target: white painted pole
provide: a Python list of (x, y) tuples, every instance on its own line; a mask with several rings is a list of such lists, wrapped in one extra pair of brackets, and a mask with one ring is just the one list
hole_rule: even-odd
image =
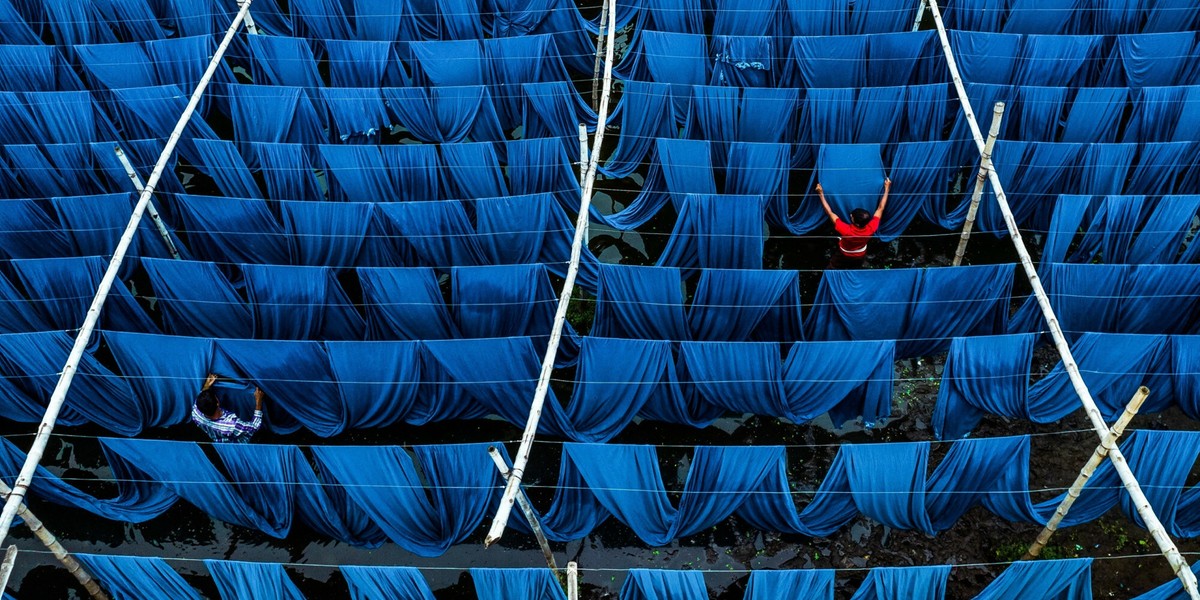
[(919, 30), (921, 22), (922, 22), (926, 8), (925, 2), (920, 2), (919, 4), (917, 13), (911, 31), (915, 32)]
[[(1071, 383), (1101, 442), (1111, 433), (1080, 373), (1057, 318), (1023, 241), (998, 176), (994, 170), (989, 170), (989, 178), (1012, 241), (1039, 305)], [(1119, 447), (1112, 446), (1109, 457), (1137, 511), (1190, 598), (1200, 600), (1195, 576), (1167, 533), (1142, 490)], [(925, 0), (934, 18), (940, 40), (953, 81), (978, 150), (982, 153), (985, 143), (972, 109), (959, 73), (936, 0)]]
[(1071, 508), (1095, 470), (1106, 458), (1125, 428), (1137, 413), (1149, 394), (1149, 388), (1141, 385), (1127, 406), (1121, 416), (1114, 424), (1105, 438), (1097, 447), (1072, 484), (1058, 507), (1021, 560), (1032, 560), (1036, 559)]
[(588, 157), (587, 140), (587, 135), (586, 126), (581, 122), (578, 126), (578, 136), (580, 148), (580, 160), (579, 164), (580, 172), (580, 183), (583, 187), (587, 174)]
[(598, 121), (579, 209), (569, 265), (551, 331), (547, 350), (542, 365), (529, 416), (504, 494), (484, 543), (488, 547), (500, 539), (507, 524), (524, 471), (527, 465), (540, 418), (566, 317), (568, 305), (572, 295), (586, 233), (590, 206), (608, 113), (612, 79), (613, 41), (616, 15), (615, 0), (608, 0), (611, 5), (609, 9), (609, 22), (603, 89), (598, 112)]
[(7, 585), (14, 567), (18, 552), (18, 548), (14, 545), (10, 545), (6, 550), (2, 563), (0, 563), (0, 593), (7, 589)]
[[(538, 542), (548, 566), (561, 580), (561, 573), (558, 568), (553, 552), (537, 518), (527, 498), (522, 494), (518, 494), (516, 498), (520, 508), (527, 520)], [(507, 465), (497, 448), (493, 447), (488, 447), (488, 451), (503, 479), (507, 481), (510, 473)]]
[(125, 230), (115, 250), (67, 359), (51, 397), (31, 448), (0, 515), (0, 545), (6, 539), (15, 515), (22, 502), (44, 452), (58, 415), (61, 410), (84, 350), (95, 328), (101, 310), (118, 273), (121, 264), (137, 230), (138, 225), (149, 203), (154, 189), (164, 172), (166, 165), (218, 64), (249, 9), (252, 0), (243, 0), (241, 7), (215, 53), (169, 138), (140, 196)]
[(976, 217), (984, 188), (988, 179), (988, 173), (992, 168), (992, 156), (994, 144), (998, 136), (1005, 105), (1002, 101), (995, 103), (992, 122), (982, 155), (974, 189), (958, 247), (951, 266), (960, 266), (966, 250)]
[(579, 586), (578, 567), (576, 561), (570, 561), (567, 565), (567, 586), (568, 600), (579, 600)]
[(251, 14), (247, 11), (245, 15), (244, 20), (248, 33), (253, 35), (257, 35), (260, 33), (253, 19)]
[[(596, 44), (596, 50), (593, 76), (592, 99), (592, 107), (594, 110), (597, 106), (597, 98), (601, 65), (601, 55), (604, 47), (605, 33), (605, 26), (609, 10), (609, 3), (605, 0), (602, 5), (602, 10), (599, 22)], [(612, 13), (613, 11), (613, 23), (610, 29), (615, 29), (615, 4)], [(610, 63), (612, 59), (612, 53), (608, 51), (607, 55)], [(610, 45), (613, 36), (609, 35)]]
[[(165, 224), (162, 220), (152, 200), (146, 207), (146, 212), (156, 227), (169, 252), (174, 259), (181, 259), (180, 255)], [(143, 185), (132, 164), (121, 147), (118, 145), (113, 148), (116, 155), (123, 166), (135, 189), (139, 194), (143, 192)]]

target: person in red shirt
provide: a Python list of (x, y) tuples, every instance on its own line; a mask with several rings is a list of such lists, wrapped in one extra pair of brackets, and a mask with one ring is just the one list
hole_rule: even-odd
[(877, 230), (888, 199), (891, 183), (890, 179), (885, 179), (883, 194), (873, 215), (862, 208), (857, 208), (850, 212), (851, 223), (844, 222), (833, 212), (824, 195), (822, 186), (818, 183), (815, 189), (819, 196), (825, 212), (832, 222), (836, 231), (840, 236), (837, 249), (834, 251), (828, 269), (855, 269), (862, 268), (866, 255), (868, 242)]

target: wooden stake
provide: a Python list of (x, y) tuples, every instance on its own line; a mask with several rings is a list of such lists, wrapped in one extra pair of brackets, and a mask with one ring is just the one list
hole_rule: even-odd
[(994, 144), (999, 134), (1000, 125), (1003, 115), (1005, 106), (1004, 102), (996, 102), (994, 108), (993, 117), (987, 140), (982, 154), (980, 167), (959, 244), (956, 250), (952, 266), (960, 266), (971, 234), (984, 188), (988, 178), (988, 173), (992, 168), (992, 153)]
[(45, 449), (83, 354), (98, 321), (100, 312), (117, 277), (121, 265), (149, 203), (155, 187), (162, 176), (169, 158), (179, 141), (186, 125), (196, 108), (222, 57), (250, 8), (251, 0), (242, 0), (241, 7), (215, 52), (184, 110), (171, 133), (141, 194), (123, 234), (112, 256), (61, 372), (24, 463), (0, 515), (0, 545), (4, 541), (31, 482)]
[[(989, 170), (989, 178), (1011, 239), (1049, 329), (1070, 381), (1098, 437), (1103, 442), (1110, 430), (1083, 380), (1060, 325), (1025, 246), (998, 176), (994, 170)], [(1132, 503), (1190, 598), (1200, 600), (1196, 577), (1176, 547), (1155, 513), (1119, 447), (1113, 445), (1108, 456), (1131, 498)], [(951, 49), (947, 33), (936, 0), (925, 0), (934, 18), (938, 34), (957, 93), (977, 148), (982, 153), (985, 143), (974, 115)]]
[[(517, 503), (524, 514), (537, 540), (549, 567), (561, 580), (562, 576), (558, 567), (552, 550), (529, 501), (524, 494), (518, 493), (517, 498)], [(499, 451), (494, 447), (489, 447), (488, 452), (495, 463), (503, 478), (507, 481), (509, 477), (509, 469)]]
[[(591, 105), (593, 109), (597, 109), (597, 97), (599, 84), (601, 65), (601, 54), (604, 48), (605, 38), (605, 25), (609, 10), (608, 1), (602, 2), (602, 10), (599, 22), (597, 36), (595, 60), (594, 65), (592, 95), (592, 101)], [(613, 22), (612, 27), (615, 28), (615, 5), (613, 11)], [(609, 53), (609, 59), (611, 62), (611, 53)]]
[[(108, 600), (108, 596), (93, 577), (83, 567), (62, 545), (54, 535), (44, 526), (43, 522), (30, 511), (22, 502), (17, 511), (17, 515), (22, 519), (32, 532), (43, 544), (66, 568), (95, 600)], [(0, 494), (9, 495), (12, 491), (4, 482), (0, 480)], [(5, 589), (0, 585), (0, 590)]]
[(580, 172), (580, 184), (583, 185), (586, 177), (588, 161), (587, 136), (586, 126), (581, 122), (578, 126), (578, 136), (580, 148), (580, 160), (579, 164)]
[(567, 588), (568, 600), (579, 600), (579, 584), (577, 563), (574, 560), (567, 563)]
[(590, 157), (587, 175), (583, 188), (569, 264), (556, 312), (529, 415), (505, 491), (484, 543), (486, 548), (500, 539), (510, 516), (524, 470), (529, 458), (546, 396), (566, 317), (567, 310), (578, 273), (581, 254), (585, 242), (590, 207), (608, 114), (612, 84), (612, 58), (616, 11), (615, 0), (608, 0), (611, 4), (609, 11), (609, 22), (603, 90), (599, 105), (597, 126)]
[[(156, 227), (169, 252), (174, 259), (181, 259), (180, 255), (174, 243), (166, 226), (152, 201), (147, 204), (146, 212)], [(144, 189), (139, 176), (121, 147), (118, 145), (113, 147), (116, 155), (123, 166), (136, 191), (140, 194)]]
[(1143, 385), (1137, 391), (1118, 420), (1114, 423), (1109, 433), (1097, 447), (1087, 463), (1083, 467), (1055, 512), (1021, 560), (1035, 560), (1079, 496), (1081, 490), (1095, 470), (1108, 455), (1126, 426), (1136, 414), (1148, 396), (1150, 390)]
[(2, 593), (7, 587), (15, 562), (18, 552), (16, 545), (10, 545), (6, 550), (3, 561), (0, 565), (0, 593)]

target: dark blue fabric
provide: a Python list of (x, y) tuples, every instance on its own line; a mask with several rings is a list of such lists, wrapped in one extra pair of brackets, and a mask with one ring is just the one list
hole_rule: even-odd
[(240, 143), (259, 142), (320, 143), (328, 140), (312, 102), (301, 87), (288, 87), (277, 85), (231, 85), (225, 87), (230, 95), (230, 108), (235, 140)]
[(485, 85), (424, 88), (383, 88), (382, 94), (394, 119), (418, 139), (425, 142), (448, 143), (468, 141), (502, 141), (503, 132), (493, 104), (491, 94)]
[(200, 258), (233, 263), (291, 264), (291, 256), (286, 233), (261, 200), (182, 195), (172, 197), (172, 206), (179, 212), (186, 227), (188, 247)]
[(507, 600), (515, 598), (534, 600), (565, 600), (566, 596), (562, 586), (549, 569), (505, 569), (471, 568), (470, 573), (474, 583), (477, 598), (481, 600)]
[(168, 331), (180, 335), (204, 336), (232, 338), (253, 338), (254, 329), (251, 311), (234, 287), (220, 271), (215, 263), (188, 261), (145, 259), (141, 263), (149, 277), (162, 313), (163, 323)]
[(1014, 563), (1007, 568), (977, 596), (975, 600), (998, 600), (1010, 598), (1061, 598), (1065, 600), (1091, 600), (1091, 557), (1049, 561), (1023, 561)]
[[(786, 455), (782, 447), (700, 447), (695, 450), (677, 507), (669, 500), (653, 446), (565, 444), (554, 504), (541, 517), (547, 535), (556, 542), (581, 538), (612, 515), (626, 524), (646, 543), (659, 546), (706, 529), (734, 514), (755, 528), (823, 537), (863, 515), (895, 528), (924, 530), (928, 535), (946, 529), (977, 504), (1007, 520), (1041, 523), (1051, 515), (1061, 498), (1034, 504), (1029, 497), (1029, 438), (1024, 436), (955, 441), (935, 471), (928, 474), (929, 442), (843, 445), (810, 504), (797, 512), (788, 482)], [(475, 531), (497, 499), (503, 484), (483, 444), (415, 446), (416, 462), (400, 447), (314, 446), (311, 451), (322, 471), (343, 487), (317, 486), (313, 471), (292, 446), (224, 445), (216, 447), (231, 477), (221, 475), (196, 444), (164, 441), (103, 439), (106, 455), (118, 478), (119, 497), (105, 501), (80, 493), (43, 469), (32, 488), (35, 495), (121, 519), (143, 520), (158, 515), (180, 496), (218, 518), (278, 536), (286, 535), (293, 513), (324, 534), (354, 540), (356, 531), (369, 537), (357, 544), (379, 543), (378, 531), (418, 555), (435, 556)], [(1171, 534), (1188, 538), (1200, 532), (1191, 513), (1196, 490), (1184, 487), (1189, 470), (1200, 455), (1200, 435), (1194, 432), (1136, 431), (1121, 446)], [(1095, 520), (1119, 503), (1127, 516), (1134, 513), (1123, 497), (1112, 465), (1103, 464), (1088, 482), (1064, 526)], [(939, 574), (881, 573), (860, 593), (891, 598), (888, 590), (923, 590), (938, 593), (928, 582)], [(13, 472), (23, 455), (5, 440), (2, 472)], [(1055, 570), (1072, 582), (1080, 566), (1060, 564)], [(345, 504), (334, 504), (324, 490), (344, 492)]]
[(108, 592), (118, 598), (133, 600), (152, 600), (165, 597), (178, 598), (186, 600), (200, 600), (200, 595), (177, 573), (162, 558), (152, 557), (139, 557), (76, 553), (74, 556), (81, 562), (93, 577), (97, 578)]
[(925, 600), (942, 600), (945, 596), (946, 588), (951, 569), (950, 565), (935, 566), (874, 568), (868, 574), (866, 579), (851, 598), (855, 600), (898, 600), (902, 599)]
[[(1055, 313), (1067, 335), (1078, 332), (1173, 333), (1191, 333), (1196, 331), (1200, 286), (1195, 265), (1095, 265), (1047, 264), (1039, 272)], [(1043, 318), (1034, 298), (1030, 297), (1013, 316), (1010, 330), (1015, 331), (1042, 331)], [(1166, 313), (1178, 318), (1165, 319), (1159, 318)]]
[(810, 340), (897, 339), (897, 357), (920, 356), (943, 350), (948, 346), (950, 337), (957, 335), (985, 335), (1003, 332), (1006, 328), (1014, 265), (988, 265), (949, 270), (909, 270), (825, 271), (813, 307), (806, 324)]
[(339, 568), (349, 588), (351, 600), (384, 600), (388, 599), (405, 600), (433, 600), (434, 596), (418, 569), (411, 567), (387, 567), (342, 565)]
[(281, 600), (305, 600), (304, 596), (290, 579), (280, 564), (213, 560), (205, 560), (205, 564), (217, 586), (223, 600), (235, 600), (241, 598), (259, 597), (264, 598), (277, 598)]
[(1194, 52), (1196, 40), (1193, 32), (1169, 33), (1119, 36), (1106, 65), (1104, 76), (1107, 85), (1138, 88), (1149, 86), (1167, 86), (1185, 84), (1190, 82), (1180, 80), (1180, 75), (1186, 72), (1187, 64), (1195, 59)]
[(835, 571), (822, 569), (806, 569), (802, 570), (756, 570), (751, 572), (744, 596), (745, 600), (769, 600), (786, 597), (809, 598), (823, 600), (834, 597)]
[(630, 569), (620, 591), (619, 596), (622, 600), (666, 600), (670, 599), (689, 600), (702, 600), (708, 597), (702, 573), (697, 571), (670, 571), (654, 569)]
[(690, 269), (698, 267), (705, 269), (758, 269), (763, 266), (763, 240), (764, 198), (752, 196), (725, 196), (689, 194), (683, 199), (675, 227), (658, 261), (659, 265)]
[[(98, 256), (73, 258), (54, 258), (14, 260), (10, 264), (29, 296), (36, 299), (35, 309), (44, 322), (54, 329), (65, 330), (77, 330), (83, 322), (108, 263)], [(118, 283), (113, 285), (99, 317), (99, 327), (138, 332), (157, 332), (158, 328), (138, 305), (133, 295), (124, 284)]]

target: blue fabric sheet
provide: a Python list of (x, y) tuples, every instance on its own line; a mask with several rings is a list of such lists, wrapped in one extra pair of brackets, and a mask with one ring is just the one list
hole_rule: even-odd
[[(864, 514), (890, 527), (935, 533), (948, 528), (977, 504), (1006, 520), (1041, 523), (1052, 514), (1061, 498), (1035, 503), (1029, 497), (1029, 438), (1021, 436), (956, 441), (932, 474), (928, 470), (930, 443), (889, 443), (842, 445), (812, 501), (798, 511), (788, 483), (786, 453), (782, 447), (700, 447), (695, 450), (677, 506), (669, 500), (653, 446), (565, 444), (555, 500), (541, 516), (546, 535), (557, 542), (581, 538), (609, 517), (617, 517), (647, 544), (660, 545), (708, 528), (734, 514), (759, 529), (824, 537)], [(314, 446), (311, 452), (323, 472), (346, 488), (312, 485), (313, 470), (293, 446), (227, 445), (217, 448), (230, 477), (223, 476), (194, 443), (103, 439), (108, 461), (117, 472), (134, 480), (117, 484), (122, 494), (108, 501), (83, 494), (43, 470), (35, 481), (32, 494), (101, 514), (143, 520), (159, 514), (180, 497), (221, 519), (284, 536), (294, 513), (321, 532), (365, 544), (378, 543), (378, 531), (417, 555), (434, 556), (476, 531), (503, 487), (485, 444), (416, 446), (414, 459), (400, 447)], [(1200, 531), (1191, 512), (1197, 488), (1183, 488), (1189, 471), (1200, 456), (1200, 435), (1194, 432), (1136, 431), (1124, 440), (1122, 448), (1172, 535), (1194, 538)], [(1112, 466), (1105, 463), (1089, 481), (1063, 525), (1092, 521), (1119, 504), (1126, 516), (1136, 514), (1123, 496)], [(887, 590), (922, 589), (934, 594), (941, 573), (918, 571), (878, 574), (862, 593), (870, 597), (893, 597)], [(1051, 568), (1058, 583), (1077, 588), (1083, 562)], [(3, 472), (14, 472), (23, 455), (8, 441), (3, 443)], [(269, 569), (256, 575), (264, 584), (288, 586)], [(333, 504), (327, 492), (342, 489), (346, 504)], [(1017, 582), (1003, 582), (998, 592)]]

